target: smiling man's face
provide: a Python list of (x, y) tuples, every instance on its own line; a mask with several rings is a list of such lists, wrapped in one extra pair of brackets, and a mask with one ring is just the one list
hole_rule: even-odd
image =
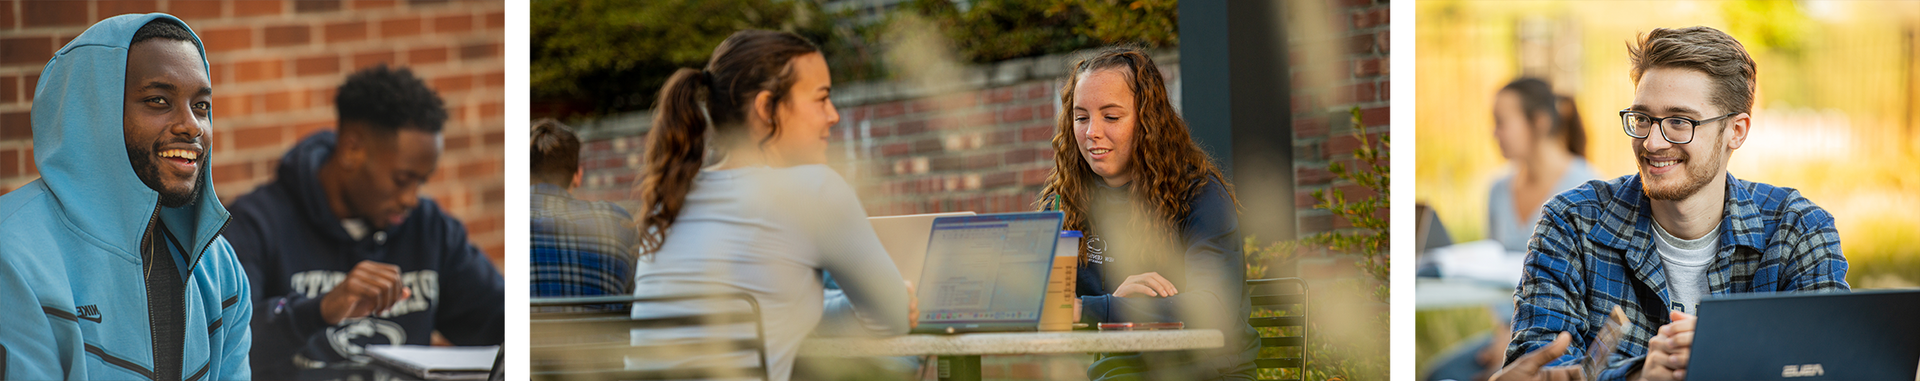
[(193, 42), (159, 38), (155, 38), (133, 44), (128, 51), (123, 118), (125, 145), (133, 170), (145, 185), (159, 193), (161, 206), (173, 207), (188, 205), (202, 190), (200, 171), (205, 170), (208, 154), (206, 135), (210, 132), (211, 84)]
[[(1741, 136), (1729, 124), (1744, 123), (1744, 117), (1736, 116), (1701, 124), (1694, 128), (1691, 143), (1674, 145), (1660, 135), (1663, 131), (1650, 131), (1647, 137), (1632, 140), (1638, 169), (1646, 193), (1651, 199), (1673, 201), (1687, 199), (1724, 176), (1730, 151), (1740, 145)], [(1702, 71), (1680, 68), (1660, 67), (1647, 70), (1636, 87), (1633, 109), (1657, 117), (1684, 117), (1696, 120), (1706, 120), (1723, 115), (1726, 111), (1711, 102), (1712, 80)]]

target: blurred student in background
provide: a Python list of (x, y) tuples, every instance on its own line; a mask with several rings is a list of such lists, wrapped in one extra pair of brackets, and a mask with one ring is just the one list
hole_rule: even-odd
[[(1536, 78), (1520, 78), (1509, 83), (1496, 93), (1493, 107), (1494, 135), (1504, 157), (1509, 160), (1510, 170), (1495, 180), (1488, 197), (1488, 236), (1511, 256), (1523, 256), (1542, 213), (1543, 204), (1551, 197), (1598, 177), (1585, 159), (1586, 139), (1584, 128), (1571, 96), (1555, 95), (1549, 84)], [(1512, 304), (1488, 306), (1496, 323), (1489, 333), (1469, 338), (1440, 355), (1438, 360), (1425, 369), (1427, 380), (1484, 380), (1499, 369), (1511, 331)], [(1475, 265), (1508, 266), (1510, 262), (1475, 263)], [(1517, 266), (1502, 272), (1520, 272)]]
[(434, 173), (442, 150), (442, 127), (448, 116), (440, 96), (407, 69), (380, 65), (351, 74), (336, 92), (337, 131), (319, 131), (301, 140), (282, 157), (273, 180), (234, 201), (234, 220), (226, 231), (247, 270), (254, 296), (255, 368), (271, 379), (293, 377), (289, 371), (368, 361), (365, 345), (430, 345), (435, 331), (455, 345), (498, 345), (504, 338), (504, 284), (501, 274), (483, 252), (469, 242), (465, 225), (417, 192)]
[(1508, 160), (1511, 171), (1494, 180), (1488, 199), (1488, 236), (1510, 252), (1524, 252), (1541, 214), (1542, 207), (1550, 197), (1597, 178), (1597, 174), (1585, 159), (1586, 143), (1585, 131), (1570, 97), (1556, 96), (1547, 82), (1533, 78), (1520, 78), (1509, 83), (1496, 94), (1493, 111), (1495, 125), (1494, 134), (1503, 157)]
[[(635, 293), (745, 292), (758, 301), (765, 327), (771, 380), (788, 380), (802, 339), (825, 319), (859, 319), (861, 331), (843, 334), (904, 335), (912, 325), (911, 292), (877, 238), (851, 185), (825, 164), (830, 129), (840, 118), (829, 97), (832, 81), (823, 55), (815, 44), (791, 33), (747, 29), (733, 34), (715, 48), (705, 68), (680, 68), (661, 89), (647, 141), (645, 174), (638, 188), (642, 210), (637, 220), (642, 252), (652, 257), (650, 266), (636, 276)], [(829, 300), (821, 273), (829, 271), (845, 293)]]
[[(533, 124), (530, 139), (532, 182), (530, 207), (531, 275), (531, 297), (570, 297), (632, 294), (631, 284), (639, 249), (638, 235), (631, 216), (625, 209), (608, 202), (577, 200), (569, 192), (580, 184), (581, 172), (579, 156), (581, 143), (570, 127), (551, 119), (542, 119)], [(608, 306), (624, 311), (627, 304)]]
[(1145, 53), (1135, 48), (1110, 48), (1077, 63), (1062, 90), (1062, 110), (1053, 141), (1056, 165), (1045, 186), (1040, 203), (1065, 212), (1064, 230), (1084, 231), (1076, 289), (1081, 322), (1185, 322), (1188, 328), (1217, 329), (1225, 334), (1225, 347), (1211, 350), (1101, 354), (1088, 371), (1090, 380), (1128, 379), (1239, 380), (1254, 378), (1254, 360), (1260, 348), (1256, 331), (1246, 322), (1252, 308), (1243, 288), (1246, 272), (1238, 227), (1238, 203), (1219, 169), (1192, 138), (1187, 126), (1170, 104), (1162, 73)]

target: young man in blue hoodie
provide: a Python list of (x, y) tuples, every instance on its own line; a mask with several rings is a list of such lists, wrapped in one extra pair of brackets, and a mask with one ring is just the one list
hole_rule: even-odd
[(417, 192), (435, 170), (442, 148), (441, 128), (448, 117), (441, 98), (406, 68), (392, 69), (383, 65), (356, 72), (336, 91), (338, 131), (318, 132), (300, 141), (281, 160), (274, 180), (234, 201), (234, 223), (226, 230), (251, 280), (258, 343), (251, 359), (263, 376), (278, 377), (276, 371), (365, 362), (364, 346), (379, 344), (429, 345), (436, 330), (455, 345), (498, 345), (504, 337), (504, 286), (501, 274), (481, 251), (468, 242), (464, 225)]
[(36, 162), (42, 178), (0, 198), (0, 379), (150, 379), (155, 380), (250, 379), (249, 363), (251, 307), (246, 277), (229, 244), (218, 235), (230, 217), (212, 190), (209, 172), (212, 86), (200, 41), (179, 19), (157, 14), (117, 16), (98, 22), (57, 52), (42, 71), (31, 112)]

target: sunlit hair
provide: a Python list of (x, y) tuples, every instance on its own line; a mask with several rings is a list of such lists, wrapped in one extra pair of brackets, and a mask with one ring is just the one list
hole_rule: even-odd
[(1630, 76), (1636, 87), (1645, 71), (1655, 68), (1679, 68), (1700, 71), (1708, 76), (1713, 85), (1709, 101), (1726, 113), (1739, 113), (1750, 112), (1753, 105), (1757, 73), (1756, 64), (1740, 42), (1729, 35), (1711, 27), (1697, 26), (1679, 29), (1658, 28), (1640, 37), (1637, 45), (1629, 44), (1629, 56), (1632, 66)]
[[(1137, 212), (1135, 217), (1149, 216), (1149, 220), (1128, 222), (1149, 228), (1154, 236), (1145, 238), (1166, 243), (1176, 242), (1179, 224), (1191, 211), (1191, 201), (1210, 182), (1219, 182), (1238, 208), (1231, 184), (1225, 181), (1218, 167), (1192, 137), (1185, 122), (1172, 106), (1161, 72), (1150, 57), (1136, 47), (1109, 47), (1088, 59), (1077, 62), (1061, 89), (1061, 111), (1056, 119), (1056, 134), (1052, 140), (1056, 165), (1046, 182), (1037, 204), (1042, 207), (1052, 204), (1053, 195), (1058, 195), (1065, 218), (1063, 229), (1089, 231), (1093, 228), (1090, 208), (1095, 187), (1101, 179), (1084, 159), (1074, 133), (1072, 107), (1078, 82), (1088, 73), (1111, 69), (1120, 70), (1134, 96), (1136, 113), (1130, 165), (1122, 170), (1130, 172), (1133, 181), (1128, 185)], [(1078, 257), (1084, 264), (1089, 258), (1084, 241)]]
[(644, 174), (635, 192), (640, 193), (641, 211), (636, 218), (643, 253), (653, 253), (661, 248), (668, 230), (683, 207), (695, 177), (705, 163), (707, 150), (714, 149), (718, 155), (725, 156), (724, 148), (748, 137), (748, 116), (757, 96), (764, 91), (770, 94), (766, 109), (760, 110), (773, 133), (758, 143), (764, 145), (779, 134), (777, 105), (785, 100), (796, 78), (791, 62), (799, 56), (820, 53), (817, 45), (793, 33), (758, 30), (744, 30), (733, 34), (715, 48), (704, 70), (681, 68), (668, 79), (656, 100), (652, 128), (647, 137)]

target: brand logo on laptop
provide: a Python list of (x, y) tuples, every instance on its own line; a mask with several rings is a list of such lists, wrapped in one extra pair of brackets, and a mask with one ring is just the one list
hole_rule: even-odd
[(102, 316), (97, 305), (90, 305), (78, 306), (76, 309), (76, 314), (77, 318), (91, 321), (97, 323), (102, 323)]
[(1820, 376), (1824, 374), (1821, 364), (1806, 364), (1804, 365), (1787, 365), (1783, 368), (1782, 375), (1783, 378), (1792, 378)]

